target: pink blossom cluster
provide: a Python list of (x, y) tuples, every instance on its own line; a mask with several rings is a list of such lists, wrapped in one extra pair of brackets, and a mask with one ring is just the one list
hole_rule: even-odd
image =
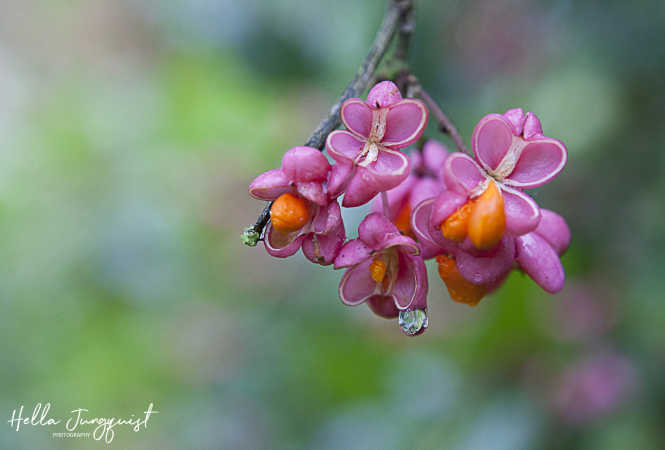
[[(463, 153), (451, 153), (441, 144), (432, 140), (406, 154), (402, 150), (419, 141), (428, 123), (428, 109), (419, 99), (403, 98), (395, 83), (385, 81), (373, 86), (365, 100), (351, 97), (342, 104), (339, 117), (346, 128), (328, 134), (325, 150), (333, 163), (314, 147), (294, 147), (285, 153), (280, 168), (259, 175), (249, 186), (250, 196), (272, 202), (271, 219), (264, 231), (264, 246), (271, 255), (282, 258), (291, 256), (301, 249), (307, 259), (315, 263), (346, 269), (339, 286), (339, 296), (344, 304), (353, 306), (364, 303), (379, 316), (398, 319), (401, 330), (409, 336), (421, 334), (428, 326), (427, 311), (428, 278), (424, 261), (436, 258), (441, 276), (454, 300), (474, 305), (486, 294), (498, 288), (513, 269), (522, 270), (547, 292), (556, 293), (563, 287), (565, 275), (559, 258), (569, 244), (570, 232), (563, 218), (551, 211), (540, 208), (524, 190), (538, 187), (552, 180), (563, 168), (567, 159), (567, 150), (561, 142), (543, 135), (540, 122), (534, 114), (512, 109), (503, 114), (488, 114), (478, 123), (472, 137), (473, 158)], [(339, 199), (343, 208), (361, 207), (374, 199), (371, 210), (360, 224), (357, 238), (347, 240)]]

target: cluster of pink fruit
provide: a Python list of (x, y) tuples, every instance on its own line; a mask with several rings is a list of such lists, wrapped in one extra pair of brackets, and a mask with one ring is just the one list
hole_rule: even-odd
[[(559, 258), (569, 244), (570, 232), (563, 218), (551, 211), (542, 209), (523, 191), (543, 185), (554, 178), (563, 168), (567, 159), (567, 150), (561, 142), (543, 135), (539, 119), (534, 114), (512, 109), (503, 114), (488, 114), (477, 124), (472, 137), (473, 158), (464, 153), (449, 153), (442, 144), (431, 140), (406, 155), (401, 150), (417, 142), (428, 124), (428, 110), (420, 100), (402, 97), (395, 83), (385, 81), (373, 86), (366, 99), (350, 98), (343, 103), (340, 114), (346, 130), (335, 130), (327, 136), (326, 148), (333, 164), (314, 147), (294, 147), (285, 153), (280, 168), (263, 173), (250, 184), (249, 193), (255, 198), (273, 202), (264, 236), (265, 247), (269, 254), (281, 258), (293, 255), (300, 249), (314, 263), (347, 269), (339, 284), (339, 296), (344, 304), (353, 306), (365, 303), (379, 316), (397, 319), (402, 332), (410, 336), (421, 334), (428, 327), (427, 310), (428, 281), (425, 260), (436, 259), (439, 273), (453, 300), (474, 306), (488, 293), (498, 288), (513, 268), (522, 270), (547, 292), (556, 293), (563, 287), (565, 275)], [(342, 207), (358, 207), (374, 200), (371, 211), (359, 225), (357, 239), (347, 240), (338, 199), (343, 196)]]

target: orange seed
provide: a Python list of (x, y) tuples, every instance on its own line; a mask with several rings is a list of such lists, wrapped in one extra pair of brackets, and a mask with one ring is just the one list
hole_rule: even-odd
[(500, 241), (505, 231), (505, 210), (503, 197), (495, 182), (490, 181), (488, 187), (478, 198), (474, 200), (471, 214), (468, 221), (468, 227), (467, 232), (470, 239), (474, 246), (481, 250), (488, 250), (494, 248)]
[(410, 206), (407, 201), (402, 207), (398, 213), (394, 221), (395, 224), (402, 234), (408, 236), (412, 237), (414, 236), (411, 229), (410, 222), (411, 210)]
[(306, 223), (309, 217), (309, 211), (305, 200), (291, 193), (285, 193), (278, 197), (274, 202), (270, 211), (270, 215), (273, 227), (278, 231), (284, 233), (288, 233), (296, 231), (303, 227)]
[(466, 238), (469, 219), (472, 212), (472, 202), (468, 202), (452, 214), (442, 223), (440, 227), (443, 237), (454, 242), (462, 242)]
[(383, 281), (385, 277), (386, 273), (386, 263), (382, 260), (375, 257), (371, 263), (369, 267), (370, 274), (372, 279), (377, 283), (379, 283)]
[(453, 258), (445, 255), (440, 255), (436, 257), (439, 275), (446, 285), (452, 300), (472, 306), (476, 306), (486, 293), (487, 290), (485, 286), (472, 284), (461, 275)]

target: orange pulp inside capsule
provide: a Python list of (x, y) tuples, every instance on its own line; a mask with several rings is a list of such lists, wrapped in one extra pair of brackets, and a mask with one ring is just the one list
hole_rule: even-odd
[(371, 277), (374, 282), (379, 283), (383, 281), (385, 277), (386, 273), (386, 263), (382, 260), (375, 257), (370, 264), (369, 269)]
[(309, 217), (309, 211), (305, 200), (291, 193), (285, 193), (278, 197), (274, 202), (270, 211), (270, 216), (273, 227), (279, 232), (286, 233), (297, 231), (305, 225)]
[(467, 233), (469, 218), (471, 216), (472, 208), (472, 202), (468, 202), (452, 214), (442, 223), (440, 228), (444, 238), (456, 242), (462, 242), (467, 237)]
[(444, 238), (457, 242), (461, 242), (468, 236), (475, 247), (481, 250), (488, 250), (494, 248), (500, 241), (505, 231), (505, 207), (503, 197), (495, 182), (490, 181), (489, 185), (480, 196), (466, 203), (440, 224), (440, 228)]
[(407, 236), (414, 237), (411, 228), (410, 224), (411, 214), (411, 210), (410, 206), (407, 201), (402, 207), (399, 211), (396, 218), (395, 217), (394, 223), (399, 230), (402, 234)]
[(485, 295), (487, 290), (485, 286), (472, 284), (461, 275), (453, 258), (445, 255), (440, 255), (436, 257), (439, 275), (446, 285), (452, 300), (472, 306), (476, 306)]

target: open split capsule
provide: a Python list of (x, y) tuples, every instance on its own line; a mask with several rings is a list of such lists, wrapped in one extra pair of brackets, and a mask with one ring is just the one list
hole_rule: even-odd
[(441, 278), (445, 283), (452, 300), (472, 306), (476, 306), (479, 302), (487, 293), (487, 288), (483, 285), (477, 285), (470, 282), (463, 277), (458, 270), (456, 262), (454, 258), (444, 255), (438, 255), (436, 259), (438, 266), (438, 271)]
[(503, 197), (495, 182), (490, 181), (484, 192), (478, 197), (469, 201), (442, 222), (440, 227), (443, 237), (454, 242), (462, 242), (468, 237), (475, 247), (480, 250), (488, 250), (496, 247), (505, 232), (505, 207)]

